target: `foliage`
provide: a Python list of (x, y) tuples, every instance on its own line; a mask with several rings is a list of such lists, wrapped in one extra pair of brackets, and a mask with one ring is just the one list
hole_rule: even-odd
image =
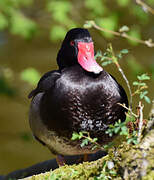
[[(129, 15), (131, 19), (139, 21), (140, 26), (136, 24), (136, 26), (125, 21), (131, 27), (123, 26), (123, 30), (129, 31), (131, 29), (129, 33), (131, 36), (140, 38), (141, 34), (141, 31), (145, 25), (149, 23), (150, 19), (149, 14), (143, 11), (141, 7), (134, 2), (129, 0), (120, 0), (112, 1), (111, 4), (106, 1), (97, 0), (93, 1), (93, 0), (78, 1), (78, 2), (63, 0), (55, 1), (57, 0), (48, 0), (43, 3), (43, 9), (38, 5), (42, 3), (38, 1), (37, 3), (33, 0), (14, 0), (16, 1), (8, 0), (0, 1), (0, 30), (8, 29), (12, 34), (19, 35), (27, 39), (32, 38), (36, 33), (40, 29), (45, 27), (49, 31), (50, 39), (54, 41), (59, 39), (63, 39), (63, 35), (69, 29), (73, 27), (80, 26), (83, 24), (83, 16), (85, 21), (87, 19), (92, 19), (98, 23), (101, 26), (110, 30), (117, 30), (121, 25), (124, 17), (127, 21)], [(106, 38), (113, 38), (112, 34), (106, 32), (102, 32)], [(149, 0), (148, 2), (150, 6), (154, 5), (153, 1)], [(121, 19), (121, 14), (125, 15)]]
[(112, 63), (118, 64), (116, 63), (118, 63), (118, 59), (117, 58), (121, 59), (123, 56), (124, 55), (128, 53), (129, 52), (128, 49), (122, 49), (119, 53), (115, 55), (112, 49), (112, 47), (110, 43), (107, 48), (106, 52), (104, 52), (103, 56), (101, 51), (97, 51), (96, 56), (95, 54), (95, 59), (99, 59), (102, 63), (101, 62), (102, 66), (106, 66)]
[(94, 177), (94, 180), (103, 180), (101, 179), (106, 180), (112, 179), (117, 175), (116, 171), (112, 170), (114, 167), (114, 163), (111, 161), (104, 161), (102, 167), (101, 173), (99, 175)]
[(81, 138), (82, 141), (80, 145), (82, 147), (83, 147), (89, 144), (89, 143), (93, 144), (92, 150), (94, 150), (94, 149), (99, 147), (100, 149), (101, 147), (97, 142), (98, 139), (96, 138), (92, 138), (90, 137), (90, 133), (85, 131), (82, 131), (78, 133), (77, 132), (73, 132), (71, 140), (74, 140), (72, 141), (76, 140), (80, 140)]
[(148, 80), (150, 80), (150, 77), (146, 74), (141, 74), (143, 75), (138, 76), (140, 75), (137, 76), (138, 81), (134, 81), (133, 84), (133, 85), (137, 87), (136, 91), (133, 93), (133, 96), (137, 94), (138, 94), (141, 100), (144, 99), (147, 103), (151, 103), (151, 101), (149, 97), (147, 96), (148, 92), (147, 90), (144, 90), (148, 88), (147, 84), (143, 81)]
[(113, 136), (114, 134), (118, 134), (126, 137), (127, 142), (128, 144), (132, 143), (133, 144), (137, 144), (139, 143), (137, 139), (137, 131), (133, 130), (133, 132), (128, 132), (130, 131), (128, 127), (127, 126), (128, 123), (131, 122), (130, 118), (129, 121), (121, 122), (120, 120), (113, 125), (110, 125), (107, 131), (106, 130), (106, 134), (109, 134), (109, 136)]
[(7, 1), (0, 1), (0, 30), (4, 30), (4, 29), (8, 28), (11, 33), (16, 35), (17, 34), (22, 36), (27, 39), (33, 37), (33, 35), (37, 28), (36, 22), (35, 22), (26, 16), (22, 10), (23, 7), (27, 7), (32, 5), (33, 1), (34, 0), (22, 0), (24, 1), (18, 0), (14, 1), (10, 0), (5, 0)]
[(25, 70), (21, 72), (20, 77), (21, 79), (27, 82), (32, 85), (36, 85), (38, 82), (41, 76), (37, 70), (33, 68), (26, 68), (28, 69), (23, 69)]

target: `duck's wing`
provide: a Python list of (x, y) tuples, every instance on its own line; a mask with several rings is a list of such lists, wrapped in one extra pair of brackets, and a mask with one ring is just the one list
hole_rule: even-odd
[(60, 76), (60, 72), (57, 70), (53, 70), (55, 71), (50, 71), (44, 74), (39, 81), (37, 87), (33, 90), (32, 90), (28, 96), (28, 98), (32, 98), (33, 97), (37, 94), (41, 92), (43, 92), (47, 91), (54, 86), (55, 82)]
[(110, 73), (110, 75), (114, 80), (117, 84), (119, 89), (119, 92), (122, 98), (122, 103), (121, 101), (122, 105), (124, 103), (126, 106), (127, 108), (129, 105), (128, 98), (126, 93), (123, 87), (119, 84), (115, 78), (116, 77), (113, 77)]

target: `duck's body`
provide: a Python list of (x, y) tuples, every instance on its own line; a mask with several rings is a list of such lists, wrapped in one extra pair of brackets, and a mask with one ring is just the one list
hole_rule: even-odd
[(92, 137), (97, 137), (100, 144), (105, 144), (112, 141), (113, 137), (109, 137), (105, 132), (110, 124), (113, 124), (120, 119), (123, 121), (125, 120), (125, 109), (116, 103), (124, 103), (128, 106), (128, 102), (126, 94), (124, 90), (117, 82), (112, 76), (98, 66), (96, 72), (93, 72), (93, 68), (88, 73), (87, 66), (76, 63), (66, 66), (64, 62), (59, 70), (46, 73), (41, 79), (39, 83), (37, 88), (30, 94), (30, 97), (34, 96), (31, 103), (30, 114), (30, 125), (34, 135), (50, 149), (53, 153), (57, 154), (66, 155), (85, 154), (92, 153), (91, 146), (86, 146), (83, 148), (81, 148), (79, 142), (71, 141), (72, 134), (73, 132), (88, 131)]

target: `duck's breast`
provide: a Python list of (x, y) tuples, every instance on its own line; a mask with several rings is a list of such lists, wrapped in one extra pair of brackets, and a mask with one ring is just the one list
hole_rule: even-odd
[(126, 103), (127, 98), (122, 96), (126, 96), (124, 91), (120, 85), (106, 72), (104, 71), (99, 75), (94, 77), (84, 72), (79, 69), (70, 68), (68, 71), (64, 71), (61, 76), (56, 82), (55, 87), (50, 91), (44, 95), (41, 105), (41, 115), (44, 122), (48, 128), (56, 131), (66, 136), (70, 135), (74, 131), (81, 131), (100, 132), (104, 132), (107, 128), (109, 124), (113, 124), (116, 120), (120, 119), (125, 120), (125, 110), (119, 105), (116, 103)]

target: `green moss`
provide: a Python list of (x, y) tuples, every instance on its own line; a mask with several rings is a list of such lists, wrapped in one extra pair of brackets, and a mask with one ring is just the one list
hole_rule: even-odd
[(154, 171), (151, 171), (151, 172), (142, 178), (142, 180), (153, 180), (154, 178)]
[[(114, 147), (109, 149), (108, 154), (108, 155), (96, 161), (90, 162), (84, 162), (81, 164), (75, 165), (75, 164), (70, 166), (66, 165), (52, 171), (43, 174), (37, 175), (27, 178), (24, 179), (27, 180), (97, 180), (104, 179), (102, 180), (113, 179), (117, 180), (128, 179), (137, 179), (150, 180), (154, 179), (154, 170), (153, 172), (154, 166), (154, 149), (153, 142), (154, 134), (154, 130), (151, 130), (141, 143), (137, 145), (131, 145), (124, 142), (120, 145), (118, 147), (114, 146)], [(107, 165), (108, 160), (109, 161), (113, 162), (114, 166), (111, 170)]]

